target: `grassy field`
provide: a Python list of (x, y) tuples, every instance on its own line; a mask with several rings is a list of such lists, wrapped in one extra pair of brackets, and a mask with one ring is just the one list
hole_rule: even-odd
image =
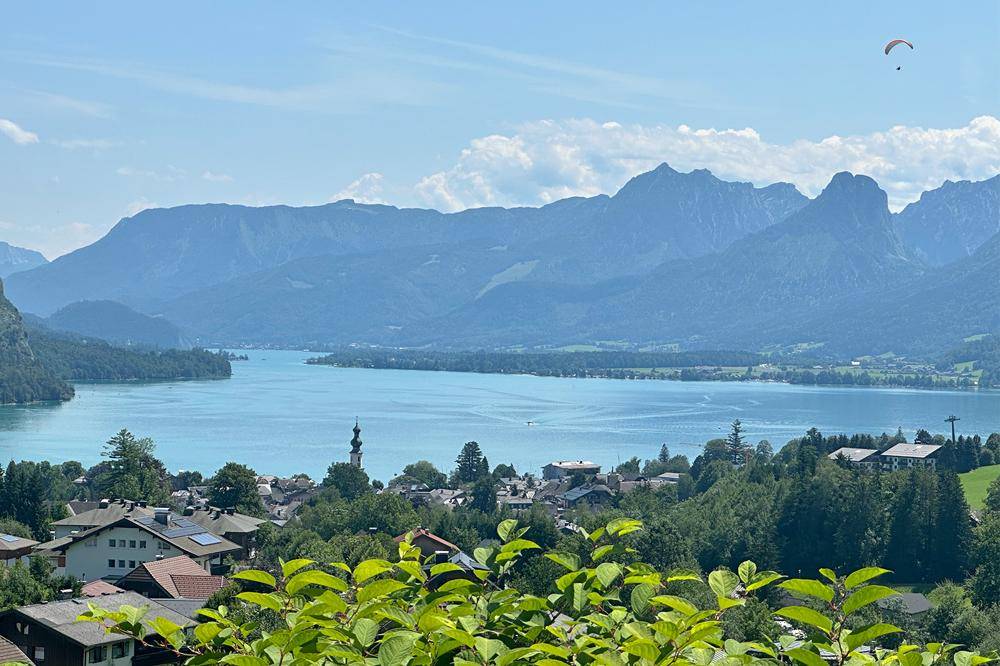
[(982, 508), (990, 484), (996, 477), (1000, 476), (1000, 464), (977, 468), (979, 469), (959, 475), (968, 502), (971, 507), (975, 509)]

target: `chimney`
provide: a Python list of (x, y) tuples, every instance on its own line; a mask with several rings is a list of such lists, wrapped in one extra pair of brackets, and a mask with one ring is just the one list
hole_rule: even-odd
[(146, 508), (148, 503), (144, 500), (140, 500), (138, 503), (141, 508)]
[(449, 558), (449, 551), (445, 550), (436, 550), (434, 553), (434, 563), (438, 564), (447, 562)]
[(59, 590), (58, 595), (58, 600), (67, 600), (73, 598), (73, 588), (63, 589)]
[(234, 515), (235, 511), (235, 507), (227, 507), (225, 510), (226, 515)]
[(183, 513), (184, 516), (190, 516), (194, 514), (194, 510), (192, 506), (188, 506), (184, 508)]
[(164, 559), (164, 556), (161, 554), (157, 554), (155, 559), (158, 561)]
[(155, 521), (165, 526), (168, 525), (170, 509), (167, 507), (155, 507), (154, 510), (154, 517)]
[(106, 509), (109, 507), (110, 503), (109, 499), (104, 498), (106, 499), (101, 499), (99, 503), (99, 508), (102, 509)]
[(378, 533), (378, 528), (374, 526), (370, 526), (368, 529), (368, 533), (371, 537), (372, 536)]

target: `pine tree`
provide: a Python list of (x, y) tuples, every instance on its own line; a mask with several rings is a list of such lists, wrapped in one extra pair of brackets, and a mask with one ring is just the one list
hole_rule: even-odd
[(669, 449), (664, 442), (661, 446), (660, 451), (658, 455), (658, 461), (661, 463), (668, 463), (670, 460), (670, 453)]
[(730, 433), (727, 438), (727, 447), (731, 462), (735, 465), (742, 465), (746, 460), (746, 454), (747, 448), (742, 433), (742, 424), (738, 418), (732, 424)]
[(933, 542), (936, 556), (932, 574), (934, 580), (962, 580), (967, 570), (974, 542), (973, 527), (969, 509), (958, 475), (952, 471), (943, 471), (938, 476), (938, 495), (936, 523)]
[(483, 456), (479, 444), (473, 440), (464, 444), (462, 449), (456, 460), (457, 469), (455, 474), (456, 478), (459, 483), (472, 483), (479, 477), (482, 466)]

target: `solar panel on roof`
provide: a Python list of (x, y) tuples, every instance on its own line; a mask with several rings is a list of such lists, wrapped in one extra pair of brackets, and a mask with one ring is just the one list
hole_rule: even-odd
[(206, 532), (205, 528), (197, 525), (191, 525), (193, 526), (176, 528), (162, 531), (162, 535), (167, 538), (177, 538), (185, 536), (189, 536)]
[(14, 542), (19, 540), (19, 537), (7, 534), (0, 534), (0, 541), (9, 542)]
[(202, 533), (190, 536), (191, 540), (203, 546), (207, 546), (221, 543), (221, 539), (210, 533)]

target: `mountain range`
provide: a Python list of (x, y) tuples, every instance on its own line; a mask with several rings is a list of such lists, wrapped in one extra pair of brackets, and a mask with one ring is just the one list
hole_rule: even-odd
[(34, 250), (27, 249), (11, 245), (0, 240), (0, 279), (3, 279), (16, 272), (27, 270), (48, 263), (48, 260), (40, 253)]
[(8, 295), (23, 310), (46, 316), (80, 301), (115, 301), (177, 327), (204, 344), (338, 345), (352, 343), (449, 348), (552, 346), (601, 342), (705, 348), (765, 349), (807, 347), (839, 354), (895, 352), (924, 354), (950, 347), (969, 335), (999, 331), (1000, 176), (981, 182), (946, 183), (895, 215), (889, 213), (885, 194), (870, 177), (839, 173), (813, 201), (785, 182), (763, 187), (724, 181), (702, 169), (683, 174), (664, 164), (627, 182), (615, 195), (565, 199), (539, 208), (481, 208), (452, 214), (342, 201), (318, 207), (252, 207), (212, 204), (148, 210), (123, 220), (96, 243), (8, 279)]

